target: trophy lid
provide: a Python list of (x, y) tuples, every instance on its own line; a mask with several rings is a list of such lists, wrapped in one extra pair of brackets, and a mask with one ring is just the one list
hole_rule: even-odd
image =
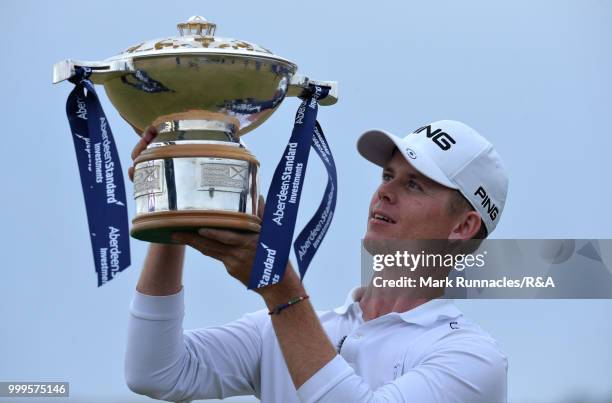
[(103, 85), (109, 98), (125, 120), (138, 129), (143, 129), (157, 118), (192, 111), (199, 111), (226, 116), (231, 115), (239, 120), (238, 135), (242, 135), (263, 122), (278, 106), (286, 96), (300, 96), (311, 84), (324, 85), (330, 88), (330, 94), (321, 101), (321, 105), (334, 104), (337, 99), (337, 84), (333, 82), (316, 81), (297, 73), (297, 65), (256, 44), (236, 39), (215, 37), (216, 25), (200, 16), (193, 16), (188, 20), (177, 25), (179, 35), (142, 42), (110, 58), (100, 61), (83, 61), (68, 59), (55, 63), (53, 71), (53, 82), (57, 83), (75, 76), (79, 68), (88, 68), (92, 83)]
[(269, 50), (259, 45), (247, 41), (215, 36), (216, 24), (207, 20), (201, 16), (192, 16), (185, 22), (177, 24), (179, 35), (171, 37), (161, 38), (145, 41), (130, 47), (118, 55), (111, 57), (107, 61), (129, 58), (138, 58), (148, 56), (189, 53), (194, 54), (227, 54), (263, 57), (291, 63), (287, 60), (274, 54)]

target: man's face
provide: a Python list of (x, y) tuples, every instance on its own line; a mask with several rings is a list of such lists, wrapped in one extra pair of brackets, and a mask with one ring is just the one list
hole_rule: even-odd
[(450, 214), (448, 207), (454, 191), (422, 175), (409, 164), (400, 152), (396, 151), (383, 169), (382, 181), (372, 198), (369, 210), (367, 230), (365, 240), (384, 239), (447, 239), (457, 221), (457, 217)]

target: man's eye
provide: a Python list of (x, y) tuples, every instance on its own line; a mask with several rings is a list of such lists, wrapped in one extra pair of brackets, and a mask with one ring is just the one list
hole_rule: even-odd
[(382, 178), (383, 182), (386, 182), (392, 179), (391, 175), (387, 173), (383, 173)]
[(410, 188), (416, 190), (421, 191), (423, 190), (421, 186), (415, 181), (414, 180), (410, 180), (407, 185)]

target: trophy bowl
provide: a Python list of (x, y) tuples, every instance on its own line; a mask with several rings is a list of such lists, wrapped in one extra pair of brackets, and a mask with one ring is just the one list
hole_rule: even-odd
[(158, 134), (148, 147), (135, 159), (134, 188), (136, 215), (132, 221), (131, 237), (150, 242), (170, 243), (170, 234), (179, 231), (195, 231), (203, 227), (227, 228), (259, 232), (261, 221), (257, 216), (259, 197), (258, 175), (259, 161), (246, 147), (241, 136), (259, 126), (275, 111), (286, 96), (299, 96), (312, 84), (329, 87), (329, 95), (321, 101), (320, 105), (331, 105), (337, 101), (337, 83), (312, 80), (298, 73), (296, 64), (272, 53), (263, 47), (245, 41), (215, 36), (216, 25), (199, 16), (194, 16), (184, 23), (178, 24), (179, 36), (146, 41), (131, 47), (118, 55), (102, 61), (65, 60), (54, 65), (54, 83), (74, 77), (78, 67), (90, 69), (92, 83), (103, 85), (110, 101), (124, 119), (139, 133), (151, 124), (157, 128)]

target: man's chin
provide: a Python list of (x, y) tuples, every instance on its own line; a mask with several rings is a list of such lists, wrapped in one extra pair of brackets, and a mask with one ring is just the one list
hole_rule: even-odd
[(368, 228), (364, 236), (364, 240), (376, 240), (395, 239), (398, 237), (386, 228)]
[(391, 240), (395, 239), (395, 237), (382, 231), (376, 231), (369, 229), (364, 236), (363, 241), (363, 246), (369, 254), (373, 255), (377, 254), (386, 253), (388, 248), (388, 244)]
[(367, 230), (363, 238), (363, 240), (364, 242), (371, 241), (379, 239), (383, 239), (380, 234), (369, 230)]

